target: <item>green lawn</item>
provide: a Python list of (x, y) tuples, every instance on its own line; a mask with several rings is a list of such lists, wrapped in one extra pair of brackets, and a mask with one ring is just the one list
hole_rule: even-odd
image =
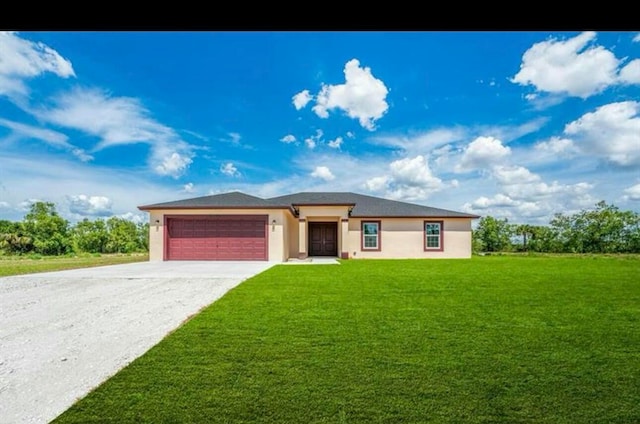
[(60, 416), (54, 423), (415, 423), (640, 423), (640, 257), (499, 257), (493, 256), (463, 260), (346, 261), (340, 266), (277, 266), (243, 283), (187, 323)]
[(27, 257), (15, 256), (0, 256), (0, 277), (4, 276), (71, 269), (135, 262), (148, 261), (148, 254), (110, 254), (97, 256), (86, 255), (73, 257), (67, 256), (44, 256), (36, 259)]

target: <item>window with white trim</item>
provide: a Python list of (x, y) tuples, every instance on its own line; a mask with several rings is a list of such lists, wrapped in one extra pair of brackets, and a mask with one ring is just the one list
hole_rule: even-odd
[(380, 236), (379, 232), (380, 228), (380, 221), (362, 221), (362, 250), (380, 250)]
[(425, 245), (425, 250), (442, 250), (442, 221), (425, 221), (424, 223)]

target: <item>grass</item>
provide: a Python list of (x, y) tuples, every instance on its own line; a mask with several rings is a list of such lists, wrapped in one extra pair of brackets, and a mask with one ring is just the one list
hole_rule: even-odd
[(24, 274), (82, 268), (135, 262), (148, 261), (148, 254), (106, 254), (104, 255), (56, 256), (0, 256), (0, 277), (5, 276)]
[(277, 266), (241, 284), (58, 417), (54, 423), (543, 423), (640, 423), (640, 257), (501, 257), (493, 256), (461, 260), (346, 261), (340, 266)]

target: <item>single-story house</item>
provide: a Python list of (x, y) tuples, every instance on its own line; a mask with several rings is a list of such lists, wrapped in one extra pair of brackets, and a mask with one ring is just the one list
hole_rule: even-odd
[(265, 199), (238, 192), (220, 194), (141, 206), (139, 210), (150, 212), (150, 260), (253, 260), (286, 261), (292, 258), (303, 259), (312, 256), (328, 256), (346, 259), (375, 258), (469, 258), (471, 254), (471, 221), (479, 217), (475, 215), (348, 192), (304, 192)]

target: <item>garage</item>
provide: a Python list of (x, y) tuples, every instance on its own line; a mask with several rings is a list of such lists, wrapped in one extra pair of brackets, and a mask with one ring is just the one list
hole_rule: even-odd
[(268, 215), (198, 215), (196, 216), (165, 216), (165, 260), (268, 260)]

